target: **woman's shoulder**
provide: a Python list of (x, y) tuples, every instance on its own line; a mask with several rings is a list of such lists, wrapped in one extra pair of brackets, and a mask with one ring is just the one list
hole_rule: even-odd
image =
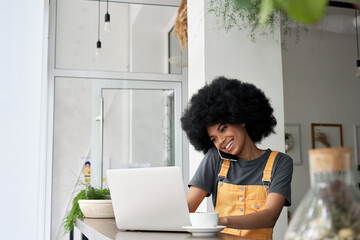
[(210, 148), (205, 155), (202, 162), (203, 164), (209, 166), (209, 165), (213, 167), (212, 168), (216, 167), (220, 164), (221, 160), (218, 150), (214, 147), (212, 148)]
[(293, 160), (290, 156), (285, 153), (278, 151), (278, 153), (275, 160), (279, 163), (280, 163), (288, 165), (292, 165), (293, 164)]
[(278, 156), (282, 158), (292, 158), (290, 156), (283, 152), (274, 150), (272, 150), (270, 151), (274, 151), (278, 152)]
[(205, 155), (204, 159), (205, 158), (208, 159), (215, 160), (219, 158), (220, 158), (220, 156), (218, 150), (214, 147), (213, 147), (209, 149)]

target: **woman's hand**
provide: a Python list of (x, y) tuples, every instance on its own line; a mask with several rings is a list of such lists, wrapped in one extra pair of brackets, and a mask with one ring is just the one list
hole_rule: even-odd
[(230, 228), (241, 229), (250, 229), (269, 228), (273, 228), (282, 210), (283, 206), (285, 202), (285, 198), (281, 194), (275, 193), (270, 193), (267, 198), (264, 211), (263, 209), (257, 212), (244, 215), (237, 215), (222, 217), (220, 217), (218, 221), (219, 225), (224, 225)]
[(219, 217), (218, 224), (219, 225), (223, 226), (227, 226), (229, 222), (229, 219), (226, 217)]

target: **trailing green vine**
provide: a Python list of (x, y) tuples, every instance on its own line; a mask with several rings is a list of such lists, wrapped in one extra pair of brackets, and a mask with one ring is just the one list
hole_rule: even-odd
[(70, 232), (73, 228), (74, 224), (74, 220), (77, 218), (82, 218), (83, 216), (83, 214), (79, 206), (78, 201), (78, 200), (83, 199), (85, 199), (86, 195), (86, 191), (84, 190), (83, 190), (78, 193), (78, 194), (73, 200), (72, 208), (71, 209), (68, 215), (65, 219), (64, 224), (65, 233), (66, 233)]
[[(216, 24), (218, 25), (218, 29), (223, 29), (227, 32), (235, 27), (239, 30), (248, 30), (251, 41), (255, 42), (258, 35), (268, 35), (273, 36), (276, 29), (280, 26), (284, 35), (289, 37), (295, 34), (295, 41), (298, 42), (300, 37), (300, 29), (307, 31), (307, 27), (301, 23), (293, 21), (279, 9), (271, 9), (271, 11), (267, 12), (264, 18), (263, 5), (264, 0), (210, 0), (209, 5), (208, 12), (213, 13), (216, 18)], [(283, 49), (287, 48), (284, 40), (281, 42)]]

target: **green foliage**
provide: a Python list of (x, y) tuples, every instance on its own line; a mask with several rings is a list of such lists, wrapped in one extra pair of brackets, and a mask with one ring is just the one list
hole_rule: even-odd
[[(328, 4), (329, 0), (315, 0), (317, 1), (311, 0), (264, 0), (267, 1), (271, 1), (276, 3), (273, 9), (280, 9), (284, 11), (290, 18), (298, 22), (305, 24), (312, 24), (318, 22), (324, 15), (326, 7)], [(355, 4), (359, 4), (360, 0), (351, 0), (347, 1)]]
[(291, 135), (291, 134), (285, 132), (285, 140), (289, 139)]
[(264, 22), (270, 15), (272, 11), (282, 10), (288, 16), (293, 20), (303, 24), (311, 24), (316, 22), (320, 20), (323, 16), (325, 12), (325, 9), (328, 3), (328, 0), (315, 0), (317, 1), (311, 0), (262, 0), (263, 3), (261, 11), (261, 18)]
[(87, 199), (93, 199), (91, 200), (98, 199), (110, 199), (110, 193), (109, 189), (97, 189), (89, 185), (90, 186), (87, 186), (86, 190), (82, 190), (74, 197), (72, 207), (68, 215), (65, 219), (64, 221), (64, 225), (65, 233), (70, 232), (73, 228), (74, 224), (74, 220), (77, 218), (81, 218), (84, 216), (82, 212), (78, 203), (78, 200)]
[[(360, 222), (359, 220), (360, 212), (358, 211), (359, 207), (357, 200), (353, 194), (353, 189), (343, 182), (343, 180), (335, 179), (329, 184), (319, 188), (318, 194), (322, 203), (321, 205), (327, 207), (327, 211), (331, 211), (330, 219), (332, 219), (332, 224), (331, 228), (337, 232), (344, 228), (353, 229), (355, 233), (360, 231)], [(335, 173), (323, 173), (321, 177), (324, 178), (328, 177), (333, 178)], [(338, 174), (342, 174), (339, 171)]]
[[(277, 1), (282, 1), (280, 0), (210, 0), (208, 11), (216, 16), (216, 23), (219, 29), (223, 29), (227, 32), (236, 26), (239, 30), (249, 30), (249, 37), (255, 43), (257, 35), (269, 35), (273, 36), (276, 29), (280, 26), (282, 29), (284, 35), (290, 37), (294, 32), (295, 36), (295, 41), (298, 42), (300, 34), (300, 29), (307, 31), (306, 26), (290, 19), (284, 12), (279, 9)], [(283, 40), (282, 45), (283, 49), (286, 49), (286, 45)]]
[(267, 20), (268, 22), (269, 17), (275, 9), (275, 2), (271, 0), (267, 1), (262, 1), (261, 3), (260, 10), (259, 15), (260, 13), (260, 23), (262, 24), (266, 24)]
[[(273, 33), (275, 26), (287, 27), (287, 33), (290, 33), (288, 26), (295, 23), (297, 30), (299, 26), (312, 24), (318, 22), (324, 16), (326, 7), (330, 0), (210, 0), (210, 7), (209, 12), (213, 12), (216, 16), (221, 18), (223, 22), (222, 28), (228, 31), (231, 28), (236, 25), (241, 25), (240, 29), (245, 28), (243, 29), (250, 28), (250, 36), (253, 41), (255, 39), (254, 32), (259, 29), (261, 29), (262, 33)], [(360, 0), (348, 0), (347, 2), (359, 5), (360, 4)], [(267, 32), (263, 30), (264, 26), (268, 26), (270, 30)], [(238, 22), (238, 20), (242, 20), (242, 22)]]
[(316, 22), (320, 20), (323, 16), (325, 12), (325, 9), (328, 3), (328, 0), (316, 0), (318, 1), (310, 0), (304, 0), (300, 1), (296, 0), (277, 0), (281, 2), (279, 5), (291, 18), (297, 21), (301, 22), (305, 24), (311, 24)]
[(93, 187), (89, 186), (86, 192), (86, 198), (84, 199), (110, 199), (110, 194), (109, 189), (97, 189)]
[(78, 200), (82, 199), (86, 199), (86, 190), (83, 190), (78, 193), (78, 195), (73, 199), (73, 203), (72, 208), (68, 215), (65, 219), (64, 224), (65, 233), (69, 232), (73, 229), (74, 221), (77, 218), (82, 218), (83, 216), (83, 214), (79, 206), (78, 201)]
[(251, 6), (252, 4), (251, 0), (242, 0), (240, 1), (236, 0), (232, 0), (232, 2), (234, 6), (237, 11), (241, 9), (251, 10)]

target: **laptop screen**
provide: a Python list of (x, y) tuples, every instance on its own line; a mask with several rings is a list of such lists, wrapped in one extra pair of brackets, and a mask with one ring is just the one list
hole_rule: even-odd
[(107, 171), (107, 176), (117, 227), (121, 230), (136, 230), (159, 231), (184, 231), (182, 227), (190, 225), (189, 212), (186, 200), (184, 185), (180, 167), (155, 167), (152, 168), (111, 169)]

